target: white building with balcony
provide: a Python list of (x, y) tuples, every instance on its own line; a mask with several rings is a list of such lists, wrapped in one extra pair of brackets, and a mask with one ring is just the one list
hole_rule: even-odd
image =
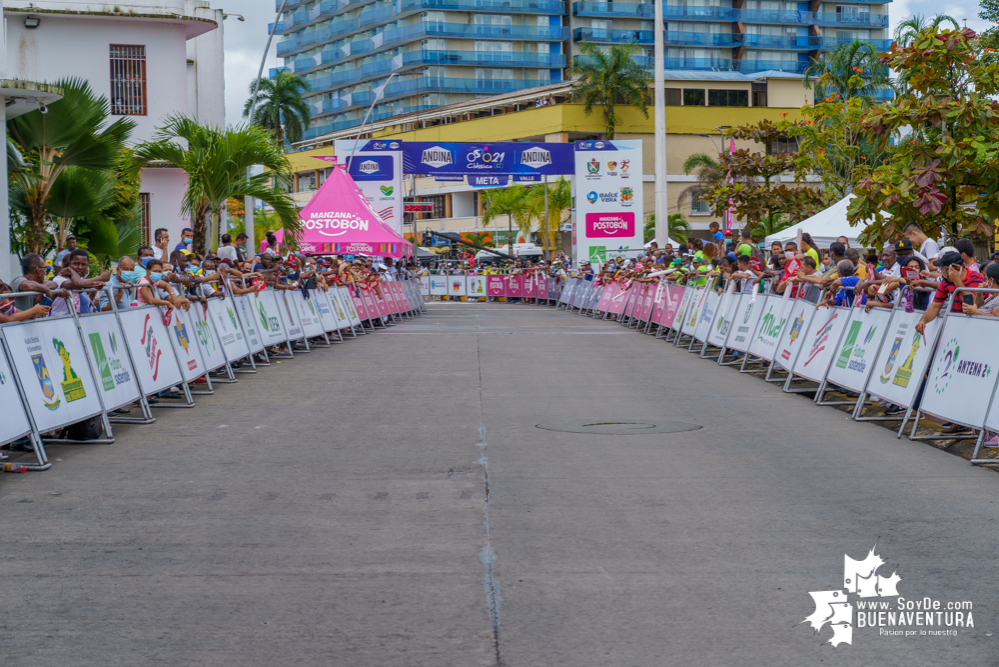
[[(7, 78), (50, 83), (70, 76), (86, 79), (96, 94), (109, 98), (112, 116), (128, 116), (137, 124), (129, 143), (149, 141), (166, 116), (184, 113), (206, 124), (225, 125), (224, 99), (222, 10), (212, 9), (208, 0), (147, 0), (143, 2), (90, 2), (83, 0), (5, 0), (3, 9), (6, 27)], [(174, 244), (179, 241), (181, 228), (192, 225), (181, 213), (182, 198), (186, 185), (186, 176), (181, 169), (162, 167), (143, 170), (140, 197), (145, 211), (144, 230), (150, 245), (155, 228), (166, 227)]]

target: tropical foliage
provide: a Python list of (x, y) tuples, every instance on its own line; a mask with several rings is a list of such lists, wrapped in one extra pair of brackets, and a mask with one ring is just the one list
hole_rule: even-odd
[(856, 40), (839, 47), (811, 63), (804, 73), (805, 87), (811, 87), (814, 79), (815, 99), (829, 101), (857, 96), (872, 98), (891, 92), (892, 87), (888, 69), (880, 60), (877, 51), (870, 42)]
[[(271, 206), (285, 229), (295, 236), (301, 229), (296, 203), (286, 189), (273, 181), (286, 178), (291, 173), (291, 165), (278, 144), (265, 129), (255, 126), (219, 127), (201, 124), (185, 116), (173, 116), (157, 131), (153, 141), (141, 144), (135, 148), (136, 164), (141, 167), (158, 161), (175, 165), (187, 172), (188, 182), (182, 205), (182, 213), (190, 215), (193, 222), (195, 251), (201, 253), (218, 248), (223, 207), (230, 198), (254, 197)], [(254, 165), (263, 165), (265, 173), (249, 176), (248, 169)]]
[[(667, 237), (682, 243), (687, 241), (692, 228), (690, 224), (682, 213), (674, 213), (667, 216)], [(647, 218), (643, 229), (644, 235), (644, 242), (652, 241), (655, 237), (656, 214), (652, 212)]]
[(537, 228), (544, 252), (547, 254), (555, 249), (557, 242), (557, 236), (562, 220), (572, 205), (572, 190), (570, 182), (560, 176), (559, 180), (548, 184), (548, 216), (546, 221), (545, 212), (545, 184), (537, 184), (529, 187), (521, 184), (489, 190), (484, 193), (485, 207), (482, 223), (485, 227), (503, 216), (508, 216), (508, 222), (517, 228), (523, 238), (530, 238), (533, 231)]
[(13, 164), (9, 189), (11, 212), (20, 222), (13, 227), (24, 233), (20, 249), (26, 252), (43, 253), (53, 246), (62, 248), (76, 218), (96, 215), (117, 203), (113, 171), (122, 148), (135, 126), (131, 119), (121, 118), (111, 123), (107, 98), (95, 94), (87, 82), (80, 79), (65, 79), (54, 84), (63, 90), (63, 98), (49, 106), (45, 114), (37, 110), (13, 119), (7, 125), (12, 144), (8, 143), (8, 164)]
[[(273, 133), (279, 144), (299, 142), (311, 121), (311, 110), (302, 95), (310, 90), (310, 84), (286, 70), (281, 70), (274, 79), (261, 78), (250, 84), (250, 97), (245, 104), (243, 116), (255, 124)], [(254, 92), (256, 92), (256, 106), (254, 107)], [(253, 119), (249, 118), (253, 109)]]
[(649, 86), (652, 77), (642, 66), (635, 62), (634, 57), (640, 49), (635, 45), (612, 45), (605, 51), (603, 47), (587, 42), (580, 45), (579, 49), (581, 56), (571, 70), (571, 76), (580, 80), (573, 88), (573, 101), (583, 101), (585, 114), (589, 115), (597, 104), (603, 111), (606, 138), (613, 139), (620, 120), (615, 109), (618, 100), (623, 100), (627, 104), (640, 110), (645, 118), (649, 118), (648, 108)]

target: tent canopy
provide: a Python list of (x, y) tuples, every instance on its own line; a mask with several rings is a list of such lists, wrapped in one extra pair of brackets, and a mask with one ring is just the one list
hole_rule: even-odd
[(849, 239), (851, 247), (859, 247), (858, 234), (864, 230), (865, 225), (851, 226), (847, 220), (847, 208), (855, 195), (850, 194), (826, 209), (788, 228), (767, 236), (766, 243), (768, 247), (775, 241), (782, 243), (796, 240), (799, 229), (810, 234), (819, 248), (827, 248), (840, 236), (844, 236)]
[(303, 228), (297, 239), (301, 252), (313, 254), (364, 254), (387, 257), (413, 256), (413, 245), (382, 222), (351, 178), (340, 165), (335, 165), (324, 183), (300, 213)]

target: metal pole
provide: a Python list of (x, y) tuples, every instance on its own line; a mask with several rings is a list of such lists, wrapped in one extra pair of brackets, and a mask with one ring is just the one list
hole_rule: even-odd
[(664, 18), (664, 2), (655, 2), (654, 40), (655, 150), (655, 237), (660, 247), (664, 245), (668, 236), (667, 163), (666, 156), (665, 87), (664, 73), (665, 69), (664, 33), (665, 29)]
[[(257, 77), (254, 81), (251, 97), (251, 106), (248, 120), (253, 123), (257, 103), (259, 83), (262, 77), (270, 47), (280, 19), (284, 12), (288, 0), (283, 0), (276, 14), (275, 22), (270, 30), (259, 68)], [(255, 232), (254, 227), (253, 212), (254, 198), (247, 195), (244, 199), (244, 231), (248, 237), (247, 242), (249, 251), (246, 256), (252, 256), (256, 254)], [(247, 178), (251, 176), (251, 168), (247, 168)]]

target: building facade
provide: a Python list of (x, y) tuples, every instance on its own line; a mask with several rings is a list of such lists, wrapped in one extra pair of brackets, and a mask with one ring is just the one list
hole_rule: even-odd
[[(184, 114), (206, 123), (224, 125), (224, 97), (222, 12), (211, 8), (207, 0), (158, 0), (143, 2), (94, 3), (59, 0), (5, 0), (7, 77), (50, 83), (73, 76), (87, 80), (96, 94), (108, 98), (112, 117), (127, 116), (137, 123), (129, 142), (133, 144), (150, 139), (168, 115)], [(157, 227), (167, 228), (172, 239), (179, 239), (181, 229), (191, 224), (180, 211), (187, 178), (182, 170), (166, 165), (143, 170), (140, 198), (145, 212), (144, 228), (147, 240)]]
[[(274, 31), (281, 36), (276, 49), (286, 68), (310, 84), (309, 100), (314, 119), (306, 140), (358, 126), (384, 85), (372, 116), (376, 120), (550, 84), (567, 79), (582, 43), (639, 45), (638, 62), (652, 68), (654, 4), (550, 0), (287, 0), (284, 12)], [(870, 40), (878, 49), (889, 47), (887, 3), (762, 0), (683, 0), (666, 6), (666, 70), (753, 73), (776, 70), (800, 74), (820, 54), (857, 39)]]

